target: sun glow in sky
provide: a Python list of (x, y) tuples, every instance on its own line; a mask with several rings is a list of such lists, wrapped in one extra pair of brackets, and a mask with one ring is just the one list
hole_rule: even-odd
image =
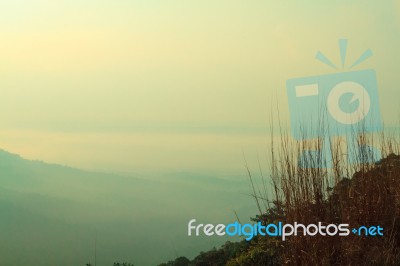
[(283, 122), (288, 119), (285, 83), (288, 78), (330, 73), (334, 71), (314, 59), (316, 51), (321, 50), (336, 63), (341, 62), (336, 40), (349, 38), (348, 59), (351, 63), (369, 47), (375, 54), (356, 69), (375, 68), (378, 78), (383, 118), (386, 124), (398, 123), (400, 93), (398, 88), (400, 53), (400, 32), (400, 6), (398, 1), (331, 1), (273, 1), (136, 1), (116, 0), (86, 1), (15, 0), (0, 2), (0, 147), (31, 159), (38, 159), (88, 169), (129, 172), (144, 171), (179, 170), (235, 171), (243, 167), (242, 149), (249, 154), (265, 153), (268, 142), (268, 128), (272, 110), (278, 106)]

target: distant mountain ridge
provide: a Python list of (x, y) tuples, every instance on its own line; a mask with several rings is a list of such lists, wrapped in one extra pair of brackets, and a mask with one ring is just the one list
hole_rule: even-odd
[(233, 209), (247, 219), (247, 213), (252, 213), (253, 201), (245, 195), (247, 184), (245, 177), (241, 183), (239, 177), (232, 180), (192, 173), (170, 173), (151, 180), (106, 173), (97, 173), (55, 164), (49, 164), (36, 160), (27, 160), (16, 154), (0, 149), (0, 213), (4, 217), (0, 221), (0, 265), (14, 266), (29, 265), (69, 265), (84, 265), (93, 259), (93, 242), (97, 231), (98, 239), (98, 261), (103, 265), (111, 265), (116, 261), (129, 261), (138, 265), (155, 265), (177, 254), (194, 255), (200, 251), (223, 243), (226, 239), (189, 239), (186, 234), (186, 222), (193, 217), (207, 221), (226, 221), (234, 219)]

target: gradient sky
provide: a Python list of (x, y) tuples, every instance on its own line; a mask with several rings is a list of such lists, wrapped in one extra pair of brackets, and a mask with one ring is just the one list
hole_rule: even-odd
[(178, 170), (236, 171), (243, 168), (242, 149), (249, 157), (264, 153), (267, 148), (268, 121), (271, 115), (271, 103), (277, 103), (283, 120), (288, 119), (285, 83), (288, 78), (337, 72), (314, 59), (316, 51), (321, 50), (334, 62), (340, 62), (337, 39), (349, 38), (348, 62), (352, 62), (369, 47), (375, 55), (355, 69), (374, 68), (377, 72), (383, 119), (388, 124), (398, 123), (400, 91), (397, 87), (400, 80), (398, 73), (400, 56), (400, 1), (231, 1), (197, 1), (57, 0), (15, 0), (0, 2), (0, 147), (30, 159), (38, 159), (88, 169), (128, 172)]

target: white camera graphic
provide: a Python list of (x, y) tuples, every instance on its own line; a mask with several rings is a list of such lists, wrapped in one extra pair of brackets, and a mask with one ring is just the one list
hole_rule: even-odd
[(310, 139), (327, 136), (332, 137), (356, 132), (376, 132), (382, 129), (376, 78), (375, 70), (360, 70), (362, 71), (345, 72), (319, 76), (291, 79), (287, 81), (287, 90), (291, 120), (291, 127), (294, 138), (301, 140)]
[[(358, 134), (372, 132), (378, 132), (382, 130), (382, 125), (378, 93), (378, 88), (375, 70), (369, 69), (365, 70), (335, 73), (331, 74), (307, 77), (295, 78), (287, 80), (287, 91), (291, 123), (291, 129), (293, 137), (300, 141), (321, 138), (326, 139), (343, 135), (347, 137), (348, 147), (354, 147), (355, 137)], [(341, 39), (339, 43), (342, 59), (342, 65), (344, 66), (347, 44), (347, 40)], [(326, 64), (335, 68), (337, 67), (327, 59), (322, 53), (318, 52), (316, 58)], [(371, 51), (367, 50), (351, 67), (359, 64), (372, 55)], [(374, 153), (376, 158), (380, 160), (380, 152), (371, 147), (360, 147)], [(353, 151), (348, 148), (349, 160), (358, 151)], [(309, 151), (307, 156), (313, 156), (313, 153), (319, 152), (330, 153), (325, 151)]]

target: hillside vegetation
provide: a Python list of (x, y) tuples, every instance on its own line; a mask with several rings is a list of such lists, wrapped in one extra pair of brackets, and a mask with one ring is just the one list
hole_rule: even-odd
[[(299, 155), (302, 151), (321, 146), (321, 140), (311, 143), (296, 143), (284, 138), (278, 150), (272, 150), (271, 178), (275, 196), (269, 196), (267, 188), (270, 183), (263, 182), (261, 186), (255, 182), (251, 172), (249, 171), (250, 182), (253, 188), (253, 196), (259, 211), (253, 220), (265, 224), (282, 222), (292, 224), (296, 222), (304, 224), (314, 224), (320, 222), (328, 224), (350, 224), (350, 229), (362, 226), (379, 226), (383, 228), (383, 236), (359, 236), (351, 233), (347, 237), (339, 236), (292, 236), (283, 242), (280, 237), (260, 236), (255, 237), (249, 242), (244, 240), (237, 243), (228, 242), (220, 248), (201, 253), (192, 260), (181, 258), (160, 265), (165, 266), (179, 266), (254, 265), (400, 265), (400, 160), (398, 143), (393, 139), (388, 140), (384, 138), (381, 140), (383, 159), (376, 161), (369, 149), (362, 149), (372, 141), (362, 134), (355, 145), (357, 152), (357, 162), (353, 164), (348, 163), (341, 143), (330, 143), (332, 148), (330, 168), (306, 167), (316, 162), (307, 161), (299, 164)], [(321, 157), (316, 159), (326, 164), (326, 158)]]

